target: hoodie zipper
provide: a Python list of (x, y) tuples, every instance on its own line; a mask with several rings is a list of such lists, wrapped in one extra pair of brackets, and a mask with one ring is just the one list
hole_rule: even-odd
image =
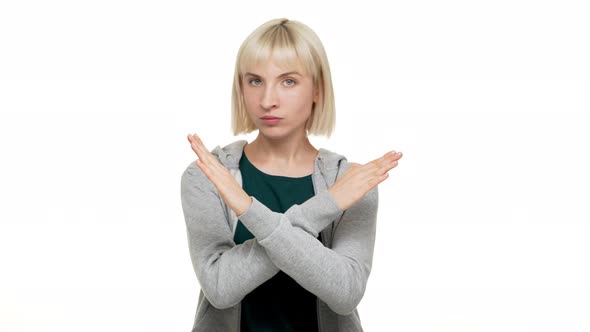
[[(316, 306), (317, 316), (318, 328), (318, 332), (322, 332), (323, 329), (322, 328), (323, 324), (322, 323), (320, 305), (320, 301), (319, 297), (316, 296)], [(325, 236), (326, 235), (322, 236), (322, 233), (326, 234), (324, 233), (326, 232), (320, 232), (320, 239), (323, 245), (325, 246)]]
[[(317, 322), (318, 332), (322, 332), (322, 327), (320, 315), (320, 302), (319, 297), (316, 296), (316, 308)], [(315, 174), (312, 177), (312, 182), (314, 190), (314, 195), (317, 195), (316, 181), (314, 180)], [(325, 245), (324, 242), (324, 236), (321, 236), (321, 232), (320, 230), (320, 235), (322, 244)]]
[(317, 301), (316, 300), (317, 304), (317, 316), (318, 320), (317, 318), (318, 324), (318, 332), (321, 332), (322, 330), (320, 321), (320, 317), (319, 302), (319, 298), (316, 297)]
[(242, 304), (241, 301), (238, 305), (237, 312), (237, 320), (236, 331), (239, 332), (240, 332), (241, 328), (241, 308)]
[[(316, 302), (317, 320), (318, 332), (322, 332), (321, 316), (320, 311), (320, 301), (319, 297), (316, 296)], [(321, 236), (321, 241), (323, 244), (324, 238), (324, 236)], [(321, 232), (320, 233), (321, 235)]]

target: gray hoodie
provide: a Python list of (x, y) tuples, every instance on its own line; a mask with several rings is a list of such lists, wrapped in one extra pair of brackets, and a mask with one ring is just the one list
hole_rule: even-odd
[[(375, 241), (378, 204), (378, 186), (374, 187), (360, 200), (344, 212), (340, 209), (327, 189), (353, 165), (342, 155), (320, 148), (314, 163), (312, 181), (316, 195), (299, 205), (293, 205), (283, 214), (272, 211), (251, 195), (253, 202), (247, 211), (238, 216), (227, 206), (213, 184), (193, 161), (181, 176), (181, 201), (186, 224), (189, 249), (193, 267), (200, 286), (199, 300), (192, 332), (202, 332), (221, 331), (236, 332), (240, 330), (241, 301), (245, 296), (272, 277), (281, 270), (292, 278), (304, 288), (317, 296), (319, 332), (363, 331), (357, 307), (363, 296), (371, 269)], [(242, 179), (238, 164), (247, 140), (238, 140), (222, 148), (218, 145), (211, 153), (224, 165), (242, 186)], [(233, 240), (238, 218), (255, 237), (237, 246)], [(317, 239), (320, 231), (322, 242)]]

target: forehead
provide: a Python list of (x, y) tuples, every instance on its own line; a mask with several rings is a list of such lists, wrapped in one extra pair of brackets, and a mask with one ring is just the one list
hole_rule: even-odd
[(289, 74), (295, 75), (306, 76), (303, 66), (299, 63), (289, 64), (291, 63), (284, 64), (278, 63), (272, 59), (268, 59), (270, 60), (266, 62), (260, 62), (256, 64), (251, 68), (244, 73), (244, 75), (251, 75), (262, 76), (277, 77)]
[(284, 50), (276, 49), (265, 52), (261, 51), (251, 57), (247, 57), (249, 61), (244, 61), (241, 70), (242, 74), (251, 73), (264, 76), (277, 76), (284, 73), (291, 72), (296, 72), (303, 76), (307, 76), (308, 72), (295, 51), (291, 49)]

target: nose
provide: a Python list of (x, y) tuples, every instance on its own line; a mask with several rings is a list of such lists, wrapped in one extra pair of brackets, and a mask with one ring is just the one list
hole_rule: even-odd
[(274, 108), (278, 107), (278, 94), (275, 90), (275, 89), (272, 85), (268, 85), (265, 89), (263, 97), (261, 101), (261, 107), (268, 110)]

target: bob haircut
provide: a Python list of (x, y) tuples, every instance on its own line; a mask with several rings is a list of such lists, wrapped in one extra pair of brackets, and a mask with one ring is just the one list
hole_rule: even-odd
[(299, 60), (308, 75), (311, 74), (314, 90), (318, 92), (317, 104), (313, 103), (312, 112), (305, 125), (307, 134), (330, 137), (335, 127), (335, 104), (330, 69), (326, 53), (318, 36), (307, 26), (297, 21), (284, 18), (271, 20), (261, 25), (248, 36), (242, 44), (237, 55), (232, 91), (232, 131), (234, 135), (246, 134), (258, 129), (250, 119), (246, 111), (242, 87), (243, 75), (251, 68), (262, 62), (267, 62), (271, 55), (275, 55), (280, 67), (293, 68)]

